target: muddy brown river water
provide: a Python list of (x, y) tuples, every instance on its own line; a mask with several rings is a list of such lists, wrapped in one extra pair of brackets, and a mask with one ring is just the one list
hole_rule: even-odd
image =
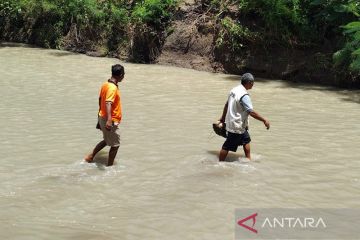
[(258, 79), (250, 92), (255, 109), (271, 121), (271, 129), (267, 132), (262, 123), (251, 118), (250, 129), (254, 162), (242, 163), (243, 151), (230, 155), (229, 162), (219, 163), (216, 155), (224, 140), (212, 132), (211, 125), (220, 115), (230, 89), (240, 83), (237, 76), (202, 72), (166, 66), (124, 63), (126, 74), (124, 82), (120, 84), (124, 115), (120, 128), (122, 141), (115, 166), (106, 169), (101, 163), (106, 160), (107, 149), (100, 153), (96, 163), (86, 164), (82, 160), (102, 136), (95, 128), (99, 87), (109, 76), (110, 66), (120, 61), (108, 58), (93, 58), (80, 54), (15, 45), (1, 44), (0, 49), (0, 183), (0, 239), (53, 239), (158, 239), (182, 240), (187, 239), (234, 239), (234, 209), (239, 208), (318, 208), (360, 208), (360, 92), (308, 85), (295, 85), (280, 81)]

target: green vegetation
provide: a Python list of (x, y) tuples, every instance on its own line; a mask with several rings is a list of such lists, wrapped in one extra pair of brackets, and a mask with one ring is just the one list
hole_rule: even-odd
[(17, 35), (5, 36), (13, 40), (21, 40), (26, 39), (41, 46), (54, 48), (60, 47), (65, 36), (71, 32), (75, 35), (76, 41), (80, 42), (86, 40), (98, 42), (102, 40), (102, 37), (111, 37), (113, 28), (120, 30), (119, 27), (125, 28), (128, 22), (127, 11), (124, 4), (119, 1), (109, 1), (103, 2), (95, 0), (13, 0), (9, 1), (5, 0), (0, 0), (0, 6), (6, 6), (5, 8), (1, 7), (0, 16), (5, 24), (1, 24), (0, 28), (2, 28), (4, 34), (8, 32), (17, 33)]
[(301, 10), (300, 1), (298, 0), (260, 0), (250, 1), (240, 0), (238, 3), (240, 12), (241, 10), (245, 14), (252, 14), (257, 16), (259, 20), (259, 26), (269, 39), (274, 39), (283, 40), (288, 39), (292, 37), (301, 37), (301, 33), (307, 25), (307, 20), (304, 16)]
[(164, 30), (171, 20), (173, 10), (176, 5), (176, 0), (135, 0), (131, 1), (123, 0), (0, 0), (0, 39), (33, 43), (44, 47), (53, 48), (61, 48), (65, 45), (79, 49), (94, 49), (100, 45), (107, 48), (111, 51), (116, 50), (120, 46), (129, 44), (131, 33), (131, 28), (141, 23), (145, 29), (147, 27), (158, 30)]
[(177, 2), (174, 0), (144, 0), (137, 4), (136, 5), (131, 14), (133, 22), (147, 24), (156, 28), (166, 28), (170, 21), (172, 16), (172, 12), (174, 12)]
[(228, 17), (225, 17), (225, 18), (221, 20), (221, 28), (219, 32), (219, 35), (216, 41), (216, 47), (221, 47), (226, 44), (228, 44), (233, 52), (235, 52), (239, 50), (244, 47), (245, 43), (250, 42), (254, 42), (256, 39), (256, 34), (250, 31), (248, 28), (244, 26), (239, 23), (237, 23), (232, 19)]
[[(334, 1), (326, 0), (208, 0), (208, 7), (220, 17), (219, 23), (220, 27), (216, 42), (216, 47), (224, 47), (225, 44), (235, 56), (242, 49), (254, 44), (260, 44), (266, 46), (279, 45), (291, 48), (301, 47), (306, 48), (316, 47), (321, 48), (325, 43), (329, 43), (333, 48), (333, 64), (339, 72), (347, 74), (354, 78), (360, 78), (360, 0), (338, 0)], [(230, 6), (237, 8), (236, 12), (230, 10)]]
[(336, 51), (333, 56), (335, 66), (344, 73), (348, 73), (354, 77), (360, 77), (360, 2), (357, 0), (340, 0), (336, 1), (316, 0), (310, 1), (310, 8), (314, 22), (314, 26), (320, 37), (333, 39), (337, 39), (339, 44), (342, 46), (340, 50)]
[(334, 60), (336, 65), (344, 68), (348, 68), (350, 71), (355, 72), (360, 72), (360, 22), (352, 22), (343, 27), (345, 29), (344, 33), (346, 34), (346, 41), (345, 46), (334, 54)]
[[(132, 61), (149, 62), (156, 60), (166, 37), (174, 14), (177, 10), (178, 0), (0, 0), (0, 40), (27, 42), (50, 48), (65, 48), (80, 51), (96, 50), (100, 48), (107, 52), (118, 56), (125, 48)], [(319, 65), (355, 79), (360, 79), (360, 0), (197, 0), (201, 10), (207, 14), (211, 13), (216, 24), (214, 44), (216, 49), (225, 49), (235, 56), (245, 49), (256, 46), (262, 46), (265, 50), (272, 46), (280, 46), (284, 48), (317, 49), (321, 56)]]

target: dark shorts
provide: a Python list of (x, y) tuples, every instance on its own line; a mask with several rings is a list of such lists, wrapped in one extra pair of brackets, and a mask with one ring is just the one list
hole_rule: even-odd
[(240, 134), (228, 132), (227, 138), (222, 147), (222, 149), (229, 151), (236, 152), (238, 147), (239, 146), (244, 145), (251, 142), (251, 139), (249, 134), (248, 131), (246, 131), (242, 134)]

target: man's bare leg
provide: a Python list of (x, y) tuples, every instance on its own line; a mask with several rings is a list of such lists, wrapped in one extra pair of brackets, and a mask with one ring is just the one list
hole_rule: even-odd
[(247, 159), (251, 160), (250, 147), (250, 143), (246, 143), (248, 144), (243, 145), (244, 152)]
[(114, 160), (116, 156), (119, 146), (115, 147), (111, 147), (109, 153), (108, 161), (108, 165), (106, 166), (112, 166), (114, 162)]
[(228, 151), (223, 149), (221, 149), (219, 155), (219, 161), (225, 161), (226, 158), (228, 154)]
[(97, 144), (93, 150), (93, 152), (89, 154), (86, 156), (85, 156), (84, 160), (89, 163), (92, 162), (95, 155), (106, 146), (106, 144), (105, 140), (103, 140)]

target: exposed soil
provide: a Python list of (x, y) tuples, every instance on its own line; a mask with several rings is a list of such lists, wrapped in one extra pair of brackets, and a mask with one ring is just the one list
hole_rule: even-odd
[(177, 13), (176, 18), (172, 26), (173, 32), (167, 37), (160, 56), (157, 60), (158, 64), (171, 65), (205, 71), (211, 71), (220, 72), (224, 70), (221, 64), (214, 60), (213, 52), (215, 24), (211, 18), (205, 13), (200, 10), (201, 6), (193, 0), (185, 0), (180, 6)]
[[(218, 29), (217, 28), (216, 16), (212, 13), (207, 11), (199, 0), (184, 0), (178, 10), (172, 25), (172, 32), (166, 38), (160, 55), (156, 61), (159, 64), (190, 68), (203, 71), (220, 72), (235, 74), (240, 74), (249, 71), (255, 74), (259, 77), (281, 79), (297, 82), (308, 82), (321, 84), (355, 88), (359, 87), (359, 82), (352, 82), (344, 79), (332, 70), (332, 56), (333, 46), (329, 43), (312, 48), (299, 46), (287, 47), (277, 45), (273, 46), (264, 46), (257, 43), (248, 45), (241, 51), (235, 54), (225, 47), (221, 49), (215, 47), (216, 38)], [(234, 5), (233, 13), (235, 16), (238, 11)]]

